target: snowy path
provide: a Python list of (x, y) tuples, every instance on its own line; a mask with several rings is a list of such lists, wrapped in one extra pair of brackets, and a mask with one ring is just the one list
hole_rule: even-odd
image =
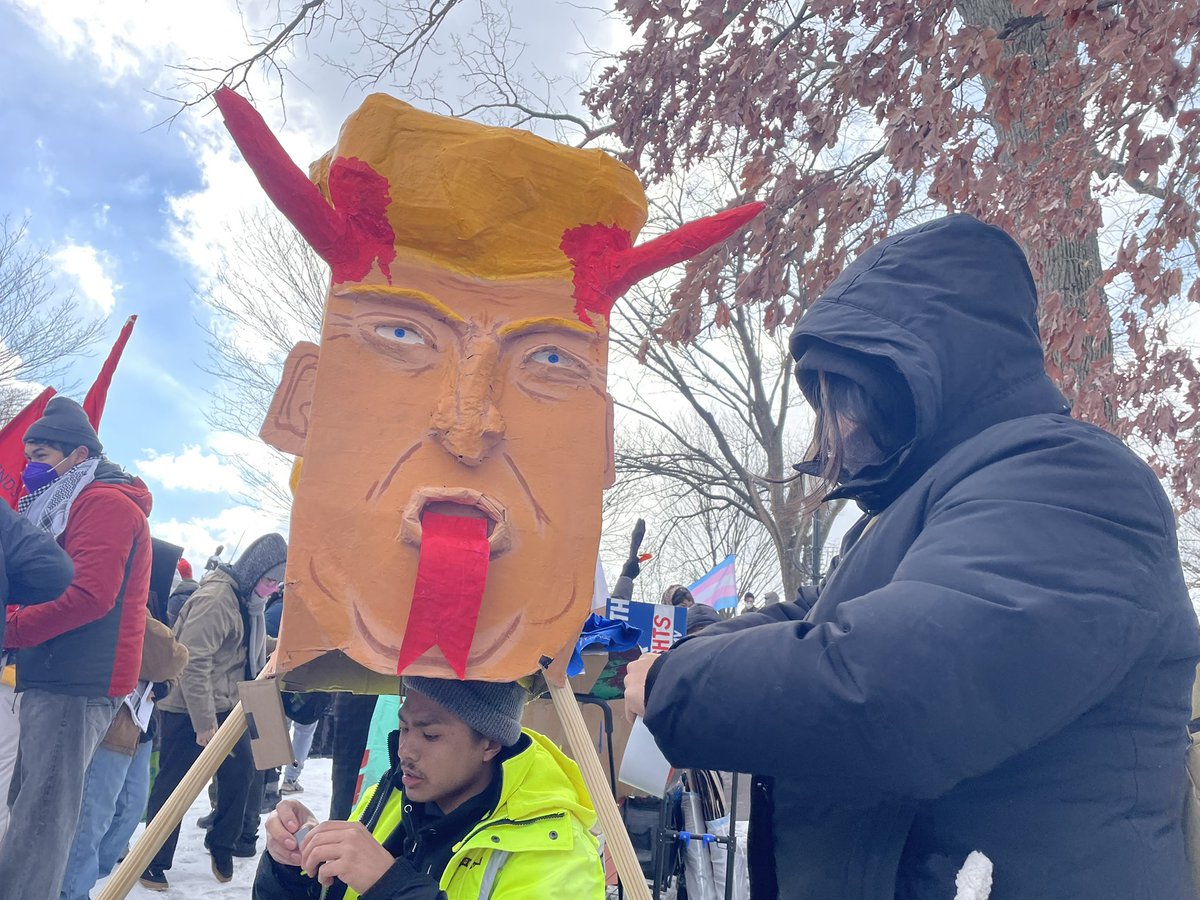
[[(206, 900), (249, 900), (258, 859), (234, 859), (234, 879), (226, 884), (218, 884), (211, 870), (209, 854), (203, 846), (204, 832), (194, 824), (197, 819), (208, 812), (207, 791), (202, 791), (184, 818), (173, 868), (166, 873), (171, 886), (167, 892), (151, 892), (136, 883), (129, 894), (129, 898), (202, 898)], [(290, 796), (310, 807), (321, 821), (328, 816), (331, 794), (331, 759), (308, 759), (300, 781), (306, 791)], [(259, 852), (263, 850), (265, 839), (260, 827)], [(103, 879), (92, 892), (93, 897), (98, 896)], [(140, 826), (134, 840), (143, 832), (145, 826)]]

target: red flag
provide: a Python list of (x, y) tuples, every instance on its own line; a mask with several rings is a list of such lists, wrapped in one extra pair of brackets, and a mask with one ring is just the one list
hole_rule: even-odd
[[(57, 393), (53, 387), (48, 387), (0, 430), (0, 497), (15, 510), (19, 496), (25, 492), (20, 476), (25, 464), (24, 453), (24, 435), (30, 426), (42, 416), (48, 402)], [(112, 377), (136, 321), (137, 316), (131, 316), (124, 325), (97, 378), (82, 405), (93, 427), (98, 430)]]
[(24, 492), (21, 474), (25, 464), (23, 436), (30, 426), (41, 417), (48, 402), (57, 393), (53, 387), (47, 387), (0, 430), (0, 495), (9, 506), (15, 509), (19, 495)]
[(100, 422), (105, 406), (108, 391), (113, 374), (131, 334), (137, 319), (135, 315), (128, 318), (102, 367), (96, 380), (83, 401), (82, 406), (93, 427), (98, 431)]

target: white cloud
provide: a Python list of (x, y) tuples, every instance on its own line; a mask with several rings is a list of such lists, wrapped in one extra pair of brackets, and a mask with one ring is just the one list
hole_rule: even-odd
[(247, 507), (230, 507), (211, 517), (181, 521), (174, 518), (162, 521), (152, 519), (152, 532), (156, 537), (184, 547), (184, 557), (192, 564), (195, 575), (199, 576), (206, 561), (219, 545), (224, 545), (223, 560), (229, 561), (255, 538), (266, 533), (277, 532), (287, 535), (287, 525), (271, 514)]
[(276, 483), (283, 487), (287, 486), (290, 469), (290, 464), (259, 438), (227, 431), (217, 431), (210, 434), (208, 441), (209, 447), (221, 458), (238, 457), (261, 473), (271, 476)]
[(235, 495), (251, 491), (251, 487), (245, 483), (235, 460), (240, 460), (256, 472), (268, 478), (286, 494), (290, 470), (290, 458), (283, 458), (258, 438), (225, 431), (213, 431), (208, 434), (203, 445), (187, 445), (180, 451), (161, 452), (150, 448), (143, 450), (143, 456), (132, 464), (137, 472), (168, 491), (175, 490)]
[(115, 264), (110, 256), (89, 244), (68, 243), (51, 254), (50, 259), (57, 269), (75, 282), (80, 293), (106, 314), (111, 313), (116, 305), (116, 292), (122, 287), (108, 274)]
[(225, 461), (218, 455), (205, 452), (200, 446), (186, 446), (181, 453), (159, 453), (153, 450), (145, 450), (147, 457), (134, 461), (134, 466), (141, 475), (159, 484), (167, 490), (184, 490), (208, 493), (236, 493), (245, 487), (235, 467)]
[(239, 227), (243, 213), (259, 208), (268, 208), (269, 204), (250, 169), (235, 151), (232, 139), (222, 132), (210, 131), (198, 136), (189, 134), (188, 141), (193, 144), (197, 167), (200, 171), (203, 187), (196, 191), (167, 198), (172, 252), (193, 268), (204, 287), (208, 285), (226, 252), (232, 250), (243, 237)]
[(224, 58), (242, 47), (244, 40), (241, 18), (231, 0), (193, 5), (141, 0), (58, 0), (48, 3), (37, 0), (14, 0), (17, 10), (59, 53), (68, 58), (89, 54), (98, 63), (101, 77), (110, 82), (132, 75), (162, 75), (162, 61), (178, 62), (197, 57), (210, 59)]

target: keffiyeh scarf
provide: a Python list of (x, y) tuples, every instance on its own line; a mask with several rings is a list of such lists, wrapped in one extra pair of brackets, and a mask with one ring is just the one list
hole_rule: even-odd
[(37, 526), (57, 538), (65, 531), (71, 507), (79, 494), (95, 480), (96, 471), (102, 460), (98, 457), (92, 457), (73, 467), (57, 479), (38, 491), (21, 498), (18, 502), (18, 512)]

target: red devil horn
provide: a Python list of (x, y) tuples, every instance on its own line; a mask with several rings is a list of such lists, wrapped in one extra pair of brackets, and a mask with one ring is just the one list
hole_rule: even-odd
[(686, 260), (727, 238), (760, 213), (766, 206), (760, 202), (753, 202), (689, 223), (637, 247), (632, 247), (628, 231), (614, 226), (596, 224), (579, 226), (564, 233), (561, 248), (573, 264), (576, 313), (583, 322), (591, 324), (590, 311), (608, 317), (614, 302), (636, 282), (662, 269)]
[(329, 205), (316, 187), (290, 158), (258, 112), (242, 97), (228, 87), (222, 87), (215, 93), (215, 99), (230, 133), (259, 182), (273, 203), (297, 229), (311, 247), (331, 265), (337, 258), (346, 228), (343, 218)]
[(753, 202), (687, 223), (668, 233), (621, 253), (619, 263), (614, 268), (609, 288), (610, 296), (618, 298), (639, 281), (661, 270), (689, 259), (728, 238), (760, 213), (766, 206), (761, 202)]

